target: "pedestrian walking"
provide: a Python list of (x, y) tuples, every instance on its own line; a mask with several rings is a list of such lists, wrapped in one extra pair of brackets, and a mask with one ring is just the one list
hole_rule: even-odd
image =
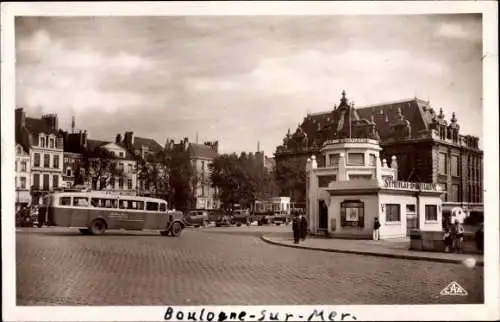
[(307, 235), (307, 228), (308, 230), (307, 220), (305, 216), (301, 214), (300, 217), (301, 217), (300, 222), (300, 238), (301, 240), (305, 240)]
[(374, 221), (373, 230), (373, 240), (379, 240), (379, 232), (380, 224), (378, 218), (379, 217), (375, 217)]
[(451, 247), (453, 246), (453, 243), (451, 233), (449, 228), (445, 228), (445, 229), (443, 237), (444, 244), (445, 248), (445, 252), (449, 252)]
[(461, 252), (464, 238), (464, 229), (462, 224), (457, 221), (455, 222), (456, 228), (456, 235), (455, 248), (456, 252)]
[(292, 227), (294, 239), (294, 243), (297, 244), (299, 243), (300, 237), (300, 224), (298, 216), (294, 216), (292, 224)]

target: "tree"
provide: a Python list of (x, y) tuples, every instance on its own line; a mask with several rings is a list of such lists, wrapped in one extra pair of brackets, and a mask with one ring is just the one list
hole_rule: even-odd
[(170, 193), (169, 204), (173, 205), (175, 208), (183, 211), (193, 208), (195, 201), (195, 196), (194, 191), (195, 185), (193, 185), (196, 181), (194, 168), (190, 159), (189, 151), (175, 148), (174, 150), (168, 151), (165, 157), (165, 164), (169, 171), (168, 184), (169, 182)]
[(275, 175), (276, 181), (280, 188), (280, 194), (284, 196), (289, 196), (293, 202), (305, 202), (306, 184), (306, 175), (305, 171), (306, 161), (302, 158), (290, 158), (281, 160), (277, 163)]
[(103, 190), (110, 184), (114, 185), (115, 179), (124, 179), (125, 177), (124, 169), (119, 167), (116, 157), (110, 152), (103, 148), (98, 147), (92, 152), (87, 152), (83, 154), (82, 162), (78, 164), (75, 179), (75, 184), (81, 184), (90, 183), (93, 190)]
[(138, 156), (136, 157), (137, 171), (137, 179), (145, 190), (153, 190), (156, 197), (165, 197), (168, 193), (169, 181), (168, 183), (169, 171), (166, 153), (163, 151), (153, 154), (149, 154), (144, 158)]
[(213, 162), (211, 166), (211, 178), (212, 184), (219, 190), (219, 198), (225, 208), (231, 208), (235, 204), (239, 204), (246, 208), (251, 205), (257, 200), (266, 199), (272, 196), (276, 193), (276, 187), (273, 176), (266, 171), (262, 163), (259, 163), (257, 159), (251, 154), (242, 153), (239, 157), (235, 154), (226, 154), (218, 156)]

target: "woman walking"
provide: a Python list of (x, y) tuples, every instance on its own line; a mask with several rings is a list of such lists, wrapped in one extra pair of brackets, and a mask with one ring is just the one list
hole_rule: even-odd
[(379, 232), (380, 224), (378, 218), (379, 217), (375, 217), (374, 221), (373, 232), (373, 240), (379, 240)]

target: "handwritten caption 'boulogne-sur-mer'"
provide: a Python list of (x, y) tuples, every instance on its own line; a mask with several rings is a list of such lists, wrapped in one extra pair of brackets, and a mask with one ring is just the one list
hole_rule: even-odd
[(200, 310), (190, 311), (176, 310), (172, 307), (168, 307), (164, 316), (164, 320), (168, 321), (173, 319), (179, 321), (262, 321), (354, 321), (358, 319), (350, 313), (346, 313), (333, 311), (315, 310), (308, 314), (298, 314), (283, 312), (273, 312), (266, 310), (262, 310), (256, 314), (244, 311), (228, 312), (221, 311), (217, 313), (203, 308)]

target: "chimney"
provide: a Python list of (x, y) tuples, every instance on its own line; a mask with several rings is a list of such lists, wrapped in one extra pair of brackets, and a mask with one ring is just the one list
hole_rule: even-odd
[(26, 116), (24, 110), (23, 112), (23, 108), (17, 108), (15, 111), (15, 123), (16, 127), (25, 128), (26, 124)]
[(80, 137), (80, 145), (81, 147), (85, 147), (86, 149), (87, 145), (87, 132), (86, 130), (82, 132), (80, 131), (79, 135)]
[(133, 144), (134, 143), (133, 132), (129, 131), (126, 131), (124, 135), (124, 143), (125, 147), (129, 150), (132, 150)]
[(75, 116), (72, 116), (71, 131), (71, 133), (75, 133), (75, 124), (76, 126)]
[(44, 120), (47, 125), (48, 126), (50, 131), (57, 131), (58, 129), (58, 122), (57, 115), (55, 114), (47, 114), (42, 116), (42, 120)]
[(186, 136), (183, 140), (183, 146), (184, 150), (187, 150), (189, 145), (188, 140), (188, 139)]
[(115, 143), (120, 144), (121, 144), (122, 140), (121, 134), (119, 132), (116, 136), (115, 141)]

